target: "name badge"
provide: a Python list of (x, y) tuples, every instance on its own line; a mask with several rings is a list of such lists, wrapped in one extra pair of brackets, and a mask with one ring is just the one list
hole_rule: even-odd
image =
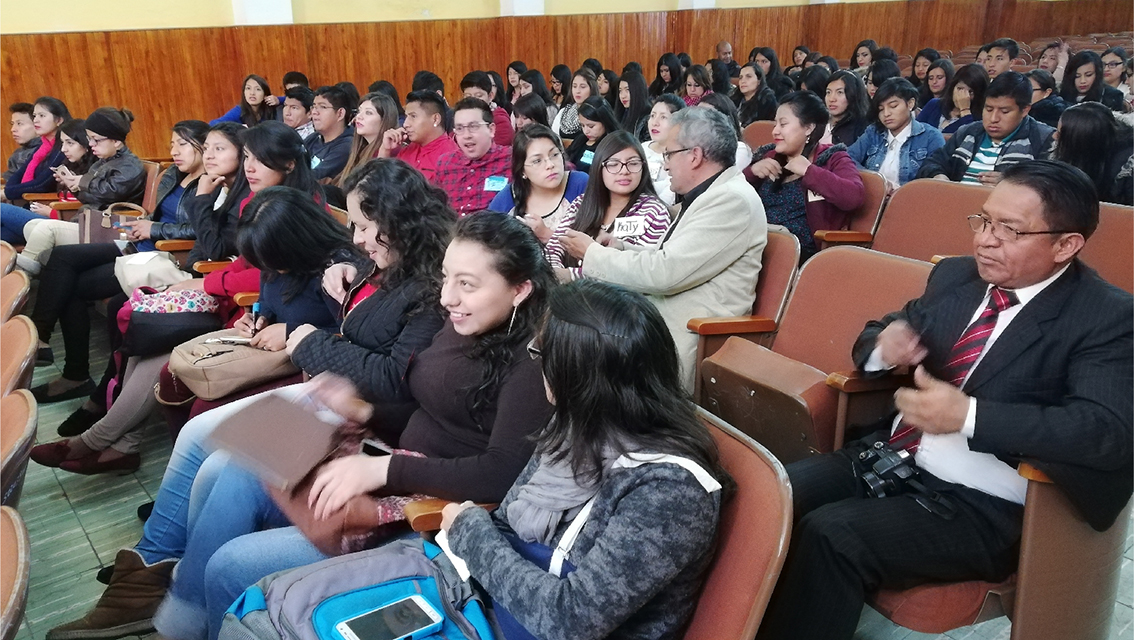
[(807, 201), (810, 202), (824, 201), (825, 199), (824, 197), (810, 190), (807, 190)]
[(619, 239), (623, 238), (639, 236), (644, 233), (645, 225), (645, 220), (644, 216), (629, 216), (615, 219), (612, 234)]
[(490, 176), (485, 179), (484, 186), (484, 191), (494, 192), (498, 192), (502, 190), (507, 186), (508, 182), (507, 178), (500, 176)]
[(580, 160), (580, 164), (590, 166), (593, 162), (594, 156), (594, 152), (590, 150), (586, 150), (583, 154)]
[(312, 156), (311, 161), (311, 169), (315, 169), (316, 168), (320, 165), (322, 161), (319, 157), (315, 156)]

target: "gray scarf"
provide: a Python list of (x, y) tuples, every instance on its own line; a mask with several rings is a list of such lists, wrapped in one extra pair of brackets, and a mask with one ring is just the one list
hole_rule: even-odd
[[(589, 500), (597, 494), (601, 481), (582, 485), (574, 475), (569, 461), (553, 462), (550, 454), (542, 454), (537, 469), (525, 484), (519, 488), (517, 497), (506, 509), (508, 522), (519, 537), (526, 542), (535, 542), (549, 546), (561, 522), (572, 520)], [(613, 447), (607, 446), (603, 452), (603, 468), (600, 478), (604, 478), (619, 455)]]

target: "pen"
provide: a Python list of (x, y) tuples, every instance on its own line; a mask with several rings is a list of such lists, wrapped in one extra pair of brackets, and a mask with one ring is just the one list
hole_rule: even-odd
[(252, 305), (251, 312), (251, 316), (252, 326), (251, 331), (252, 335), (255, 335), (257, 331), (257, 323), (259, 315), (260, 306), (260, 302), (256, 302)]

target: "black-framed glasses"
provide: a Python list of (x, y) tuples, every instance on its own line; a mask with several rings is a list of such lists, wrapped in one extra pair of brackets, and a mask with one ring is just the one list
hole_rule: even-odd
[(475, 122), (465, 125), (457, 125), (453, 127), (453, 132), (458, 135), (466, 132), (475, 133), (483, 127), (489, 126), (484, 122)]
[(991, 225), (993, 237), (1002, 241), (1011, 242), (1019, 240), (1021, 236), (1040, 235), (1056, 235), (1066, 233), (1076, 233), (1075, 231), (1063, 230), (1033, 231), (1020, 231), (1009, 225), (995, 221), (982, 214), (974, 214), (966, 217), (972, 232), (981, 233)]
[(670, 151), (666, 151), (662, 153), (662, 159), (664, 164), (668, 164), (672, 156), (679, 153), (684, 152), (690, 151), (695, 148), (684, 148)]
[(538, 359), (542, 357), (542, 353), (540, 349), (536, 346), (536, 339), (534, 338), (527, 344), (526, 348), (530, 358), (534, 360)]
[(611, 174), (619, 174), (624, 167), (630, 173), (640, 173), (644, 166), (642, 161), (637, 158), (633, 158), (625, 162), (612, 158), (602, 163), (603, 168)]

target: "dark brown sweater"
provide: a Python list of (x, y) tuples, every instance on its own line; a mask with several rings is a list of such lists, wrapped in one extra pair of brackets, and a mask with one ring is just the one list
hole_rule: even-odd
[(483, 379), (483, 363), (467, 356), (475, 340), (458, 334), (447, 321), (430, 346), (419, 355), (408, 372), (410, 392), (419, 405), (401, 435), (399, 447), (425, 454), (426, 458), (393, 456), (385, 490), (396, 496), (420, 493), (457, 501), (500, 502), (535, 450), (532, 435), (546, 425), (552, 413), (552, 407), (546, 400), (540, 363), (531, 359), (522, 345), (515, 350), (510, 369), (504, 378), (493, 406), (474, 417), (470, 412), (470, 397)]

